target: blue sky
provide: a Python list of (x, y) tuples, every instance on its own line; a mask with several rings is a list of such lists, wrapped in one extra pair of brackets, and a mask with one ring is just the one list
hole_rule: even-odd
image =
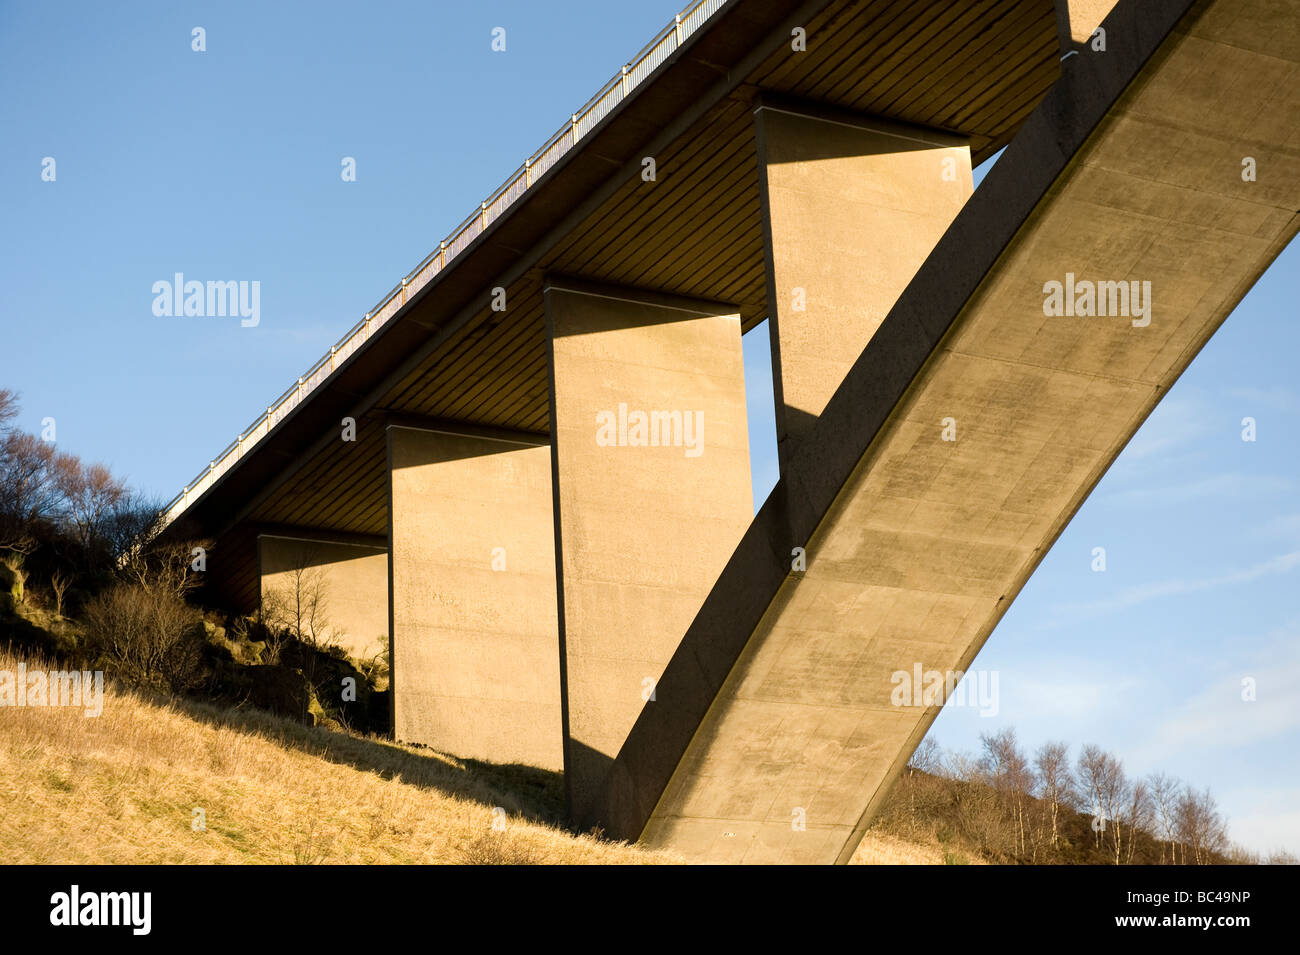
[[(28, 429), (54, 416), (60, 447), (106, 463), (144, 489), (169, 498), (324, 352), (678, 11), (672, 3), (566, 3), (40, 4), (0, 4), (0, 302), (4, 317), (0, 385), (20, 390)], [(1275, 263), (1130, 444), (1044, 561), (975, 662), (976, 668), (999, 671), (1000, 709), (996, 718), (947, 707), (931, 733), (945, 747), (975, 749), (979, 734), (1012, 723), (1030, 747), (1048, 739), (1101, 743), (1139, 774), (1159, 768), (1213, 789), (1230, 818), (1233, 838), (1257, 850), (1300, 843), (1300, 606), (1292, 599), (1300, 572), (1300, 389), (1292, 372), (1299, 349), (1300, 250), (1293, 246)], [(151, 285), (180, 271), (197, 278), (261, 281), (262, 323), (242, 329), (237, 320), (157, 318)], [(745, 341), (756, 495), (764, 497), (776, 475), (766, 328)], [(1258, 421), (1258, 441), (1241, 441), (1241, 418)], [(356, 158), (357, 182), (339, 178), (344, 156)], [(506, 52), (491, 51), (491, 30), (506, 27)], [(1241, 701), (1242, 678), (1257, 680), (1256, 702)], [(1107, 570), (1092, 572), (1092, 549), (1106, 547)], [(195, 26), (206, 29), (206, 53), (190, 49)], [(56, 181), (40, 179), (45, 156), (56, 159)]]

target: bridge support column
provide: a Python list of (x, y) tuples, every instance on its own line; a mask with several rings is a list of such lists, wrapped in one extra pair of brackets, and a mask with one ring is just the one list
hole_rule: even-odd
[(644, 706), (652, 706), (655, 684), (753, 515), (739, 312), (732, 307), (619, 288), (604, 288), (551, 279), (544, 293), (551, 353), (551, 414), (554, 448), (554, 492), (566, 733), (565, 772), (571, 818), (581, 824), (600, 797), (607, 770)]
[(318, 638), (338, 644), (357, 660), (370, 657), (383, 650), (389, 640), (386, 606), (388, 563), (383, 539), (368, 540), (310, 530), (288, 529), (258, 532), (258, 565), (262, 608), (269, 611), (273, 602), (280, 618), (291, 618), (289, 626), (300, 624), (305, 631), (316, 631)]
[(1077, 52), (1086, 47), (1094, 38), (1094, 32), (1106, 18), (1118, 0), (1055, 0), (1057, 13), (1058, 29), (1061, 39), (1063, 54), (1068, 55), (1072, 50)]
[(557, 634), (550, 450), (544, 437), (485, 432), (457, 432), (394, 422), (387, 429), (390, 476), (390, 518), (392, 665), (395, 739), (422, 743), (457, 756), (557, 770), (562, 766), (559, 659)]
[(810, 430), (881, 322), (972, 192), (969, 145), (960, 137), (813, 105), (766, 100), (755, 111), (760, 187), (765, 225), (771, 345), (779, 457), (783, 474), (794, 446)]

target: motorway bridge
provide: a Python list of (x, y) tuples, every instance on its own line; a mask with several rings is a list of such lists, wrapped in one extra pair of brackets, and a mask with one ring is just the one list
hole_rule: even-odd
[[(892, 672), (965, 669), (1053, 542), (1145, 418), (1300, 226), (1300, 0), (703, 0), (680, 15), (187, 487), (169, 508), (167, 534), (212, 537), (208, 598), (243, 612), (308, 563), (329, 583), (333, 613), (354, 652), (389, 641), (395, 736), (465, 757), (563, 769), (572, 824), (716, 862), (845, 862), (939, 708), (891, 705)], [(753, 514), (740, 336), (766, 318), (771, 338), (781, 480)], [(1006, 148), (975, 191), (971, 169)]]

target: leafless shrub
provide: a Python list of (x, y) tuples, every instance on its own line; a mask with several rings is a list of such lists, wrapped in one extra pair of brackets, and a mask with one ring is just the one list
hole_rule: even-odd
[(486, 832), (464, 845), (461, 850), (461, 863), (471, 865), (536, 865), (544, 863), (540, 853), (532, 846), (512, 838), (502, 832)]
[(178, 693), (192, 687), (201, 679), (202, 638), (194, 630), (200, 616), (177, 593), (136, 584), (117, 584), (94, 598), (86, 607), (85, 617), (92, 648), (100, 654), (114, 675), (132, 685), (162, 687)]
[(16, 604), (23, 604), (26, 596), (25, 585), (28, 578), (28, 574), (24, 567), (26, 554), (15, 550), (9, 550), (2, 559), (4, 566), (9, 570), (13, 577), (13, 582), (11, 586), (11, 594)]

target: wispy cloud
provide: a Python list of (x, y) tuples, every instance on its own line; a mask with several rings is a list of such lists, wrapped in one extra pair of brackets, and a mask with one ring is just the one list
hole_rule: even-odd
[(1149, 507), (1158, 505), (1177, 506), (1208, 497), (1240, 499), (1295, 492), (1300, 485), (1292, 478), (1272, 475), (1243, 473), (1227, 473), (1212, 476), (1195, 481), (1159, 487), (1137, 488), (1110, 493), (1101, 498), (1105, 503)]
[[(1181, 698), (1175, 705), (1160, 707), (1160, 716), (1151, 724), (1140, 718), (1132, 724), (1139, 735), (1123, 748), (1122, 755), (1130, 765), (1167, 769), (1180, 765), (1188, 782), (1198, 788), (1210, 784), (1230, 822), (1231, 837), (1237, 842), (1264, 854), (1281, 847), (1300, 850), (1300, 781), (1295, 764), (1288, 758), (1300, 736), (1300, 697), (1294, 689), (1300, 680), (1300, 618), (1293, 618), (1264, 635), (1225, 634), (1217, 666), (1194, 681), (1187, 679), (1187, 671), (1170, 669), (1155, 679)], [(1243, 699), (1244, 679), (1252, 680), (1253, 699)], [(1243, 766), (1259, 767), (1244, 778), (1240, 773)]]
[(1004, 676), (1005, 692), (1008, 702), (1015, 713), (1028, 721), (1048, 716), (1065, 720), (1090, 719), (1098, 712), (1107, 712), (1118, 706), (1127, 695), (1140, 687), (1141, 681), (1133, 677), (1119, 678), (1110, 673), (1080, 676), (1062, 671), (1054, 673), (1009, 673)]
[(992, 659), (982, 660), (974, 669), (995, 669), (999, 673), (997, 721), (990, 721), (975, 707), (945, 707), (938, 724), (945, 733), (961, 732), (973, 739), (993, 726), (1008, 723), (1023, 726), (1032, 737), (1033, 727), (1052, 726), (1052, 732), (1063, 737), (1081, 737), (1099, 722), (1126, 713), (1133, 698), (1150, 692), (1153, 679), (1151, 674), (1134, 668), (1119, 670), (1111, 665), (1108, 657), (1095, 660), (1081, 656), (1064, 657), (1056, 656), (1049, 660), (1038, 659), (1033, 661)]
[(1267, 388), (1250, 387), (1229, 389), (1227, 393), (1232, 397), (1243, 403), (1242, 415), (1250, 415), (1255, 409), (1247, 406), (1253, 405), (1275, 411), (1286, 413), (1300, 413), (1300, 396), (1288, 389), (1278, 386)]
[(1208, 432), (1210, 416), (1208, 404), (1201, 398), (1195, 395), (1181, 398), (1168, 398), (1157, 407), (1148, 420), (1124, 449), (1123, 458), (1130, 461), (1146, 459), (1156, 455), (1165, 455), (1172, 450), (1189, 444)]
[[(1239, 672), (1217, 678), (1168, 714), (1154, 730), (1151, 743), (1159, 752), (1187, 748), (1202, 752), (1211, 747), (1238, 748), (1275, 739), (1282, 735), (1300, 733), (1300, 696), (1293, 689), (1300, 677), (1300, 661), (1293, 652), (1291, 659), (1256, 660), (1254, 665), (1242, 664)], [(1243, 700), (1245, 678), (1253, 681), (1254, 700)]]
[(1269, 519), (1264, 523), (1251, 529), (1251, 534), (1258, 537), (1277, 538), (1293, 538), (1300, 537), (1300, 513), (1289, 513), (1275, 516)]
[(1175, 578), (1143, 584), (1128, 588), (1111, 597), (1079, 603), (1058, 605), (1056, 611), (1058, 615), (1093, 616), (1125, 609), (1153, 600), (1202, 592), (1222, 587), (1243, 584), (1265, 577), (1289, 573), (1300, 566), (1300, 549), (1277, 556), (1258, 564), (1216, 576), (1195, 579)]

